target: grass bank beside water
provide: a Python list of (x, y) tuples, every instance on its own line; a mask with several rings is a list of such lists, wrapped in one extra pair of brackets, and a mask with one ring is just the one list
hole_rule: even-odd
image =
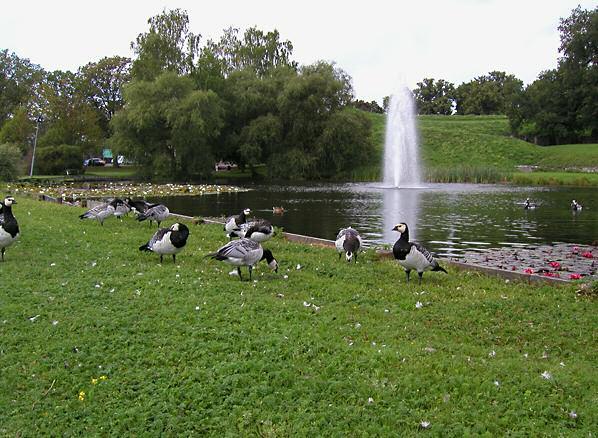
[[(431, 182), (461, 182), (484, 183), (509, 182), (526, 185), (598, 185), (598, 173), (589, 173), (582, 170), (598, 169), (598, 144), (583, 144), (543, 147), (534, 145), (512, 137), (508, 134), (508, 119), (504, 116), (417, 116), (421, 147), (421, 158), (425, 168), (424, 178)], [(373, 141), (378, 147), (378, 156), (383, 157), (385, 115), (369, 113), (373, 124)], [(356, 169), (353, 175), (354, 179), (375, 180), (381, 178), (380, 166), (377, 164)], [(515, 167), (521, 165), (529, 165), (538, 166), (538, 170), (532, 173), (517, 172)]]
[(283, 436), (378, 435), (411, 435), (427, 427), (435, 436), (472, 434), (573, 435), (587, 436), (598, 428), (596, 354), (598, 319), (595, 298), (577, 295), (575, 286), (532, 286), (449, 270), (449, 274), (425, 273), (423, 285), (406, 284), (403, 270), (392, 260), (378, 260), (370, 249), (354, 264), (346, 264), (333, 250), (291, 243), (278, 238), (266, 243), (280, 262), (279, 274), (272, 273), (262, 263), (251, 283), (230, 275), (231, 267), (203, 257), (227, 241), (220, 226), (192, 225), (188, 244), (174, 265), (168, 257), (161, 266), (156, 255), (137, 251), (156, 229), (131, 218), (107, 220), (104, 225), (77, 219), (83, 209), (19, 198), (14, 210), (22, 231), (21, 241), (6, 251), (6, 261), (0, 264), (0, 436), (190, 434)]

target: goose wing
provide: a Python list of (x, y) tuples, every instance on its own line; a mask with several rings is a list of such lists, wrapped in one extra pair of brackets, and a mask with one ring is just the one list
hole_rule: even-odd
[(243, 238), (243, 239), (232, 241), (222, 247), (217, 251), (217, 255), (222, 257), (229, 258), (243, 258), (249, 254), (250, 252), (258, 250), (260, 247), (259, 243)]
[(148, 246), (151, 250), (155, 244), (163, 239), (164, 237), (170, 230), (169, 228), (161, 228), (157, 231), (156, 231), (148, 243)]
[(412, 242), (412, 246), (414, 246), (425, 258), (430, 264), (434, 264), (435, 261), (433, 255), (424, 247), (418, 243)]

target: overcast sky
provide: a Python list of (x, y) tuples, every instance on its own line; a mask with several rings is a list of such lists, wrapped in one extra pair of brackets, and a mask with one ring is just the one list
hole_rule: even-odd
[(78, 67), (106, 56), (133, 56), (130, 45), (137, 35), (148, 30), (147, 19), (166, 9), (180, 8), (189, 12), (191, 31), (201, 34), (204, 39), (219, 39), (223, 29), (233, 26), (243, 30), (254, 25), (264, 31), (277, 30), (294, 45), (293, 59), (304, 65), (320, 60), (333, 61), (352, 77), (356, 98), (381, 101), (403, 82), (412, 88), (425, 77), (442, 78), (458, 85), (493, 70), (507, 71), (530, 84), (542, 70), (556, 67), (560, 42), (557, 28), (560, 18), (567, 17), (578, 4), (587, 10), (595, 7), (596, 1), (574, 0), (493, 0), (345, 1), (307, 0), (292, 2), (265, 0), (200, 1), (196, 0), (104, 0), (100, 1), (68, 0), (19, 1), (11, 0), (2, 5), (0, 17), (0, 49), (6, 49), (49, 70), (59, 69), (76, 71)]

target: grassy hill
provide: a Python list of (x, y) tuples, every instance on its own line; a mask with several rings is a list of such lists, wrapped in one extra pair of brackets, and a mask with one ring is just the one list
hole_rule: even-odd
[[(535, 165), (546, 171), (561, 171), (579, 169), (586, 167), (598, 168), (598, 144), (583, 144), (542, 147), (511, 137), (508, 128), (508, 119), (504, 116), (418, 116), (421, 150), (421, 157), (425, 167), (427, 178), (434, 181), (459, 181), (476, 180), (480, 182), (486, 182), (511, 179), (517, 165)], [(369, 113), (373, 124), (373, 139), (379, 150), (380, 158), (383, 153), (385, 122), (385, 115)], [(362, 172), (369, 176), (375, 172), (374, 165)], [(588, 181), (598, 180), (594, 175), (585, 175)]]

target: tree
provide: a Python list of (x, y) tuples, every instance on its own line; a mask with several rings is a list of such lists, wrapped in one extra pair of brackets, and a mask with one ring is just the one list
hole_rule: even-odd
[(0, 131), (0, 144), (5, 143), (10, 143), (18, 146), (22, 154), (25, 154), (29, 146), (29, 142), (35, 129), (35, 124), (29, 119), (26, 107), (22, 106), (15, 110), (13, 116), (5, 122)]
[(384, 109), (374, 100), (370, 101), (372, 102), (368, 102), (361, 100), (356, 100), (352, 103), (354, 107), (364, 111), (381, 114), (384, 113)]
[(460, 85), (455, 91), (457, 114), (475, 114), (479, 115), (496, 114), (506, 114), (508, 110), (513, 96), (522, 90), (523, 82), (513, 75), (509, 75), (504, 72), (494, 71), (486, 75), (476, 78), (472, 81)]
[(130, 79), (131, 59), (118, 56), (110, 57), (106, 57), (97, 62), (88, 64), (80, 68), (77, 75), (78, 79), (78, 87), (84, 97), (98, 112), (100, 125), (104, 132), (105, 137), (109, 137), (109, 123), (116, 111), (122, 108), (124, 104), (122, 93), (122, 88)]
[(452, 114), (453, 109), (455, 88), (453, 84), (442, 79), (437, 80), (430, 78), (426, 78), (421, 82), (417, 82), (417, 88), (413, 90), (418, 110), (418, 114), (437, 114), (448, 115)]
[(149, 32), (139, 34), (135, 42), (131, 42), (131, 47), (137, 56), (132, 66), (132, 77), (142, 80), (151, 80), (157, 77), (162, 71), (169, 71), (181, 74), (190, 74), (194, 69), (195, 60), (199, 53), (199, 46), (201, 35), (196, 35), (189, 31), (189, 18), (187, 12), (180, 9), (175, 9), (170, 11), (165, 10), (162, 14), (152, 17), (148, 21), (150, 28)]
[(111, 144), (128, 153), (142, 166), (145, 173), (149, 175), (176, 178), (186, 178), (194, 176), (206, 177), (210, 173), (214, 160), (213, 146), (222, 126), (223, 111), (218, 96), (212, 91), (194, 90), (194, 83), (190, 78), (180, 76), (172, 72), (164, 72), (152, 81), (133, 81), (124, 88), (124, 95), (127, 105), (113, 117), (112, 124), (114, 132)]

